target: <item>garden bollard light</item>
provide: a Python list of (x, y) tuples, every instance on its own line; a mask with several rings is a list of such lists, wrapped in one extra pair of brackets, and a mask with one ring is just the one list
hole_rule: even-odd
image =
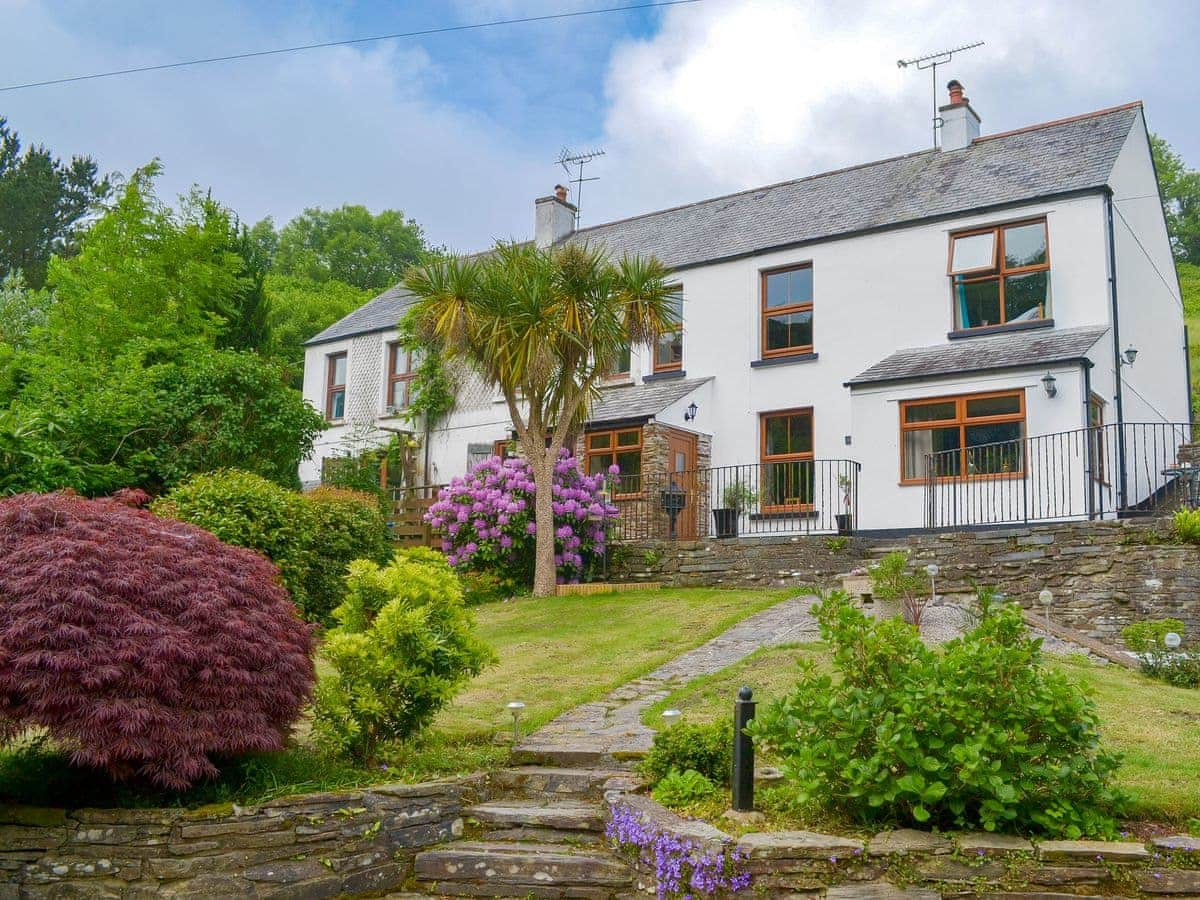
[(732, 808), (736, 811), (752, 812), (754, 805), (754, 755), (753, 744), (749, 736), (745, 734), (745, 728), (754, 719), (756, 704), (752, 699), (752, 691), (747, 685), (740, 689), (734, 705), (734, 737), (732, 775)]
[(1171, 651), (1177, 650), (1180, 646), (1182, 642), (1181, 636), (1175, 632), (1169, 632), (1164, 635), (1163, 641), (1166, 648)]
[(663, 711), (662, 716), (665, 728), (669, 728), (677, 724), (681, 718), (682, 712), (678, 709), (668, 709)]
[(931, 584), (931, 604), (937, 606), (936, 587), (936, 578), (940, 570), (936, 564), (931, 563), (925, 567), (925, 571), (929, 576)]
[(1050, 590), (1044, 588), (1038, 595), (1039, 602), (1045, 609), (1046, 630), (1049, 631), (1050, 625), (1050, 608), (1053, 601), (1053, 596)]
[(521, 712), (525, 707), (524, 703), (520, 701), (514, 701), (507, 704), (507, 708), (511, 713), (513, 717), (513, 744), (514, 748), (518, 744), (520, 739), (519, 728), (519, 720)]

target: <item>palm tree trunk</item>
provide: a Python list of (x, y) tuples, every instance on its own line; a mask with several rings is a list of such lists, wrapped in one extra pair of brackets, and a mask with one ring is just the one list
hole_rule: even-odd
[(554, 558), (555, 544), (553, 504), (553, 465), (546, 452), (536, 454), (531, 460), (536, 488), (535, 497), (535, 520), (537, 529), (535, 540), (535, 566), (533, 592), (534, 597), (554, 596), (556, 592), (557, 569)]

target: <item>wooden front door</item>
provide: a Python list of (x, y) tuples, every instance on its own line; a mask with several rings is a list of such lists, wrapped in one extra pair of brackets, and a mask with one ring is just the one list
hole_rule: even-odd
[(697, 483), (697, 443), (695, 435), (671, 429), (668, 433), (668, 479), (676, 487), (685, 491), (686, 504), (676, 518), (676, 536), (682, 540), (695, 540), (698, 535), (697, 527), (699, 516), (703, 511), (699, 509), (703, 499)]

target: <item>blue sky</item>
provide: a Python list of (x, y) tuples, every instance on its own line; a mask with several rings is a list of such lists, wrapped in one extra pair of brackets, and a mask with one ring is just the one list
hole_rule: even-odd
[[(528, 236), (534, 200), (562, 177), (554, 161), (561, 147), (605, 146), (609, 154), (591, 169), (603, 179), (585, 188), (584, 221), (596, 222), (922, 148), (928, 142), (929, 74), (896, 69), (896, 58), (972, 40), (988, 41), (938, 74), (961, 79), (990, 133), (1137, 99), (1145, 100), (1150, 124), (1200, 168), (1200, 121), (1195, 114), (1200, 4), (1183, 0), (1139, 3), (1093, 0), (1008, 4), (919, 0), (842, 4), (812, 0), (704, 0), (666, 10), (629, 12), (333, 49), (0, 94), (0, 111), (27, 141), (42, 141), (61, 154), (90, 153), (108, 170), (127, 172), (157, 156), (166, 168), (160, 186), (168, 198), (199, 182), (250, 222), (269, 214), (280, 224), (307, 206), (363, 203), (374, 209), (401, 208), (424, 225), (431, 241), (461, 250), (479, 249), (495, 238)], [(0, 34), (7, 35), (0, 84), (285, 45), (622, 4), (630, 0), (445, 0), (439, 2), (108, 2), (0, 0)]]

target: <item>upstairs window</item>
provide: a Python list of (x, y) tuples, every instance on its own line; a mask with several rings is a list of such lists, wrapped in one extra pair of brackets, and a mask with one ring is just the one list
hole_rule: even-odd
[(1050, 317), (1050, 278), (1047, 227), (1045, 218), (1033, 221), (972, 230), (951, 235), (949, 269), (953, 291), (956, 329), (962, 330), (1034, 321)]
[(655, 338), (654, 373), (676, 371), (682, 369), (683, 351), (683, 300), (682, 287), (676, 287), (671, 296), (672, 319), (676, 327), (661, 333)]
[(347, 354), (343, 352), (327, 356), (327, 369), (325, 415), (328, 420), (333, 421), (340, 420), (345, 417), (347, 360)]
[(407, 408), (410, 402), (410, 387), (414, 377), (412, 352), (398, 344), (394, 343), (389, 345), (387, 383), (387, 406), (389, 411), (398, 411)]
[(900, 402), (902, 460), (901, 483), (921, 483), (926, 477), (926, 458), (930, 458), (938, 478), (1016, 476), (1024, 473), (1023, 441), (1025, 428), (1024, 391), (1013, 391)]
[(606, 380), (615, 380), (628, 379), (631, 372), (631, 346), (627, 340), (621, 346), (616, 353), (612, 363), (602, 376)]
[(762, 319), (761, 354), (766, 358), (808, 353), (813, 350), (813, 272), (811, 264), (763, 272), (761, 278), (761, 313)]
[(800, 511), (812, 510), (814, 501), (814, 476), (813, 419), (811, 409), (796, 409), (761, 415), (761, 470), (760, 485), (762, 511), (767, 512)]
[(608, 474), (610, 466), (615, 464), (620, 472), (614, 479), (614, 495), (619, 497), (635, 495), (641, 492), (641, 460), (643, 440), (641, 427), (637, 428), (589, 432), (586, 436), (586, 467), (589, 475)]

